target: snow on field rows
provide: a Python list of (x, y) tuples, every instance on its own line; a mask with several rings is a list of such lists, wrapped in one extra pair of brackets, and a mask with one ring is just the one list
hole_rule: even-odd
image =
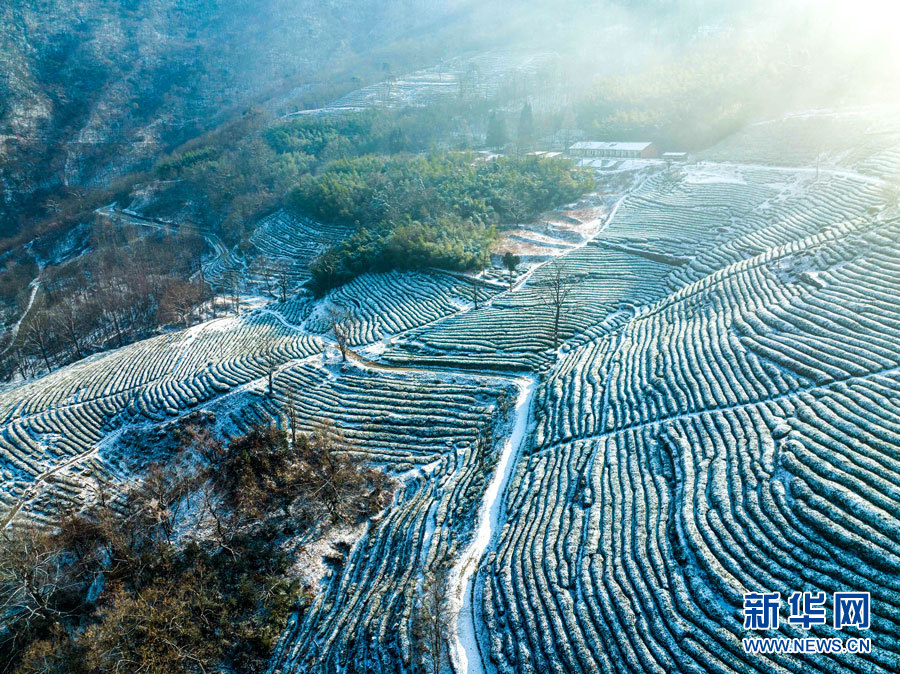
[[(492, 659), (505, 671), (576, 671), (597, 666), (612, 671), (763, 671), (790, 665), (790, 658), (747, 657), (740, 649), (742, 592), (764, 590), (786, 593), (799, 589), (872, 591), (880, 615), (868, 634), (874, 641), (872, 658), (804, 656), (806, 666), (827, 671), (891, 671), (898, 665), (897, 531), (900, 410), (898, 365), (900, 221), (810, 238), (722, 272), (714, 280), (661, 301), (626, 324), (618, 334), (574, 350), (537, 394), (538, 424), (531, 455), (521, 462), (510, 492), (510, 518), (483, 592)], [(812, 254), (830, 266), (813, 279), (778, 279), (785, 261)], [(787, 627), (784, 636), (800, 636), (804, 632)], [(833, 636), (830, 627), (815, 636)]]
[[(536, 430), (509, 486), (509, 519), (480, 586), (485, 627), (481, 651), (498, 672), (591, 671), (766, 671), (888, 672), (900, 663), (897, 534), (900, 529), (900, 368), (900, 234), (895, 187), (840, 173), (811, 181), (809, 170), (758, 181), (760, 167), (741, 166), (747, 188), (758, 192), (759, 209), (742, 207), (739, 200), (696, 196), (694, 211), (721, 203), (730, 206), (732, 220), (695, 250), (678, 249), (692, 258), (667, 278), (673, 292), (638, 309), (627, 322), (566, 352), (536, 393)], [(871, 591), (873, 612), (871, 655), (760, 656), (743, 653), (742, 594), (747, 591), (779, 591), (783, 598), (795, 590), (823, 590), (829, 599), (834, 591)], [(623, 221), (610, 223), (610, 237), (625, 229), (629, 248), (653, 243), (647, 250), (671, 251), (667, 239), (691, 242), (693, 218), (680, 213), (687, 191), (718, 184), (712, 179), (668, 186), (661, 180), (625, 205)], [(808, 632), (783, 623), (778, 636), (842, 637), (829, 624)], [(717, 189), (737, 190), (741, 182), (729, 179)]]
[[(766, 167), (709, 164), (659, 171), (648, 178), (615, 209), (602, 233), (582, 246), (560, 256), (572, 290), (560, 331), (565, 340), (588, 334), (610, 314), (624, 306), (647, 305), (670, 292), (715, 273), (719, 269), (816, 232), (830, 225), (856, 219), (862, 222), (886, 206), (892, 198), (889, 187), (844, 175), (822, 175), (818, 181), (804, 172), (787, 172)], [(552, 340), (551, 308), (547, 300), (548, 269), (540, 266), (517, 293), (502, 293), (480, 310), (451, 316), (405, 335), (384, 356), (391, 362), (476, 368), (539, 369), (547, 364)]]
[[(294, 216), (282, 209), (260, 221), (250, 238), (255, 254), (264, 258), (268, 261), (269, 266), (275, 267), (278, 263), (284, 263), (291, 286), (309, 280), (310, 276), (308, 269), (309, 263), (318, 255), (332, 245), (347, 237), (351, 232), (351, 228), (339, 226), (327, 226), (308, 219), (302, 219)], [(273, 287), (277, 284), (281, 269), (274, 268), (269, 271)]]
[[(19, 517), (41, 522), (54, 504), (78, 502), (87, 490), (105, 482), (117, 482), (115, 456), (102, 457), (91, 450), (110, 432), (126, 422), (158, 422), (180, 414), (235, 387), (263, 376), (268, 365), (255, 347), (263, 342), (279, 360), (304, 357), (321, 351), (324, 343), (318, 338), (288, 330), (270, 318), (260, 314), (240, 318), (218, 319), (185, 331), (163, 335), (89, 358), (0, 395), (0, 501), (6, 510), (15, 506)], [(37, 480), (45, 487), (19, 510), (19, 500), (33, 492), (30, 488)]]
[[(546, 289), (553, 279), (549, 263), (531, 268), (510, 291), (492, 283), (475, 309), (468, 281), (443, 273), (365, 275), (315, 302), (303, 297), (124, 347), (0, 394), (0, 467), (2, 507), (18, 521), (40, 521), (55, 503), (75, 503), (93, 483), (121, 480), (122, 460), (111, 434), (154, 425), (201, 407), (214, 412), (220, 427), (237, 433), (258, 422), (282, 421), (289, 400), (298, 408), (302, 429), (331, 418), (365, 455), (389, 469), (401, 483), (394, 502), (329, 574), (310, 609), (293, 617), (276, 648), (271, 672), (391, 672), (411, 668), (415, 649), (412, 620), (425, 573), (449, 573), (458, 612), (451, 646), (457, 671), (889, 672), (900, 664), (900, 299), (900, 221), (897, 210), (900, 140), (887, 133), (851, 152), (839, 142), (822, 171), (809, 168), (820, 133), (799, 133), (798, 168), (763, 165), (785, 144), (783, 129), (775, 124), (752, 128), (711, 151), (729, 161), (657, 168), (622, 199), (597, 234), (557, 258), (572, 293), (560, 325), (561, 348), (554, 349)], [(871, 655), (746, 656), (740, 647), (743, 591), (868, 590), (874, 600)], [(305, 226), (276, 214), (252, 240), (256, 250), (307, 259), (312, 247), (285, 248)], [(330, 308), (346, 313), (360, 356), (342, 365), (327, 333)], [(272, 396), (266, 394), (267, 353), (278, 361)], [(477, 438), (495, 422), (500, 436), (486, 451)], [(808, 633), (818, 637), (836, 636), (828, 624)], [(808, 634), (785, 624), (781, 637)]]
[(793, 114), (777, 119), (750, 125), (700, 154), (700, 158), (715, 161), (753, 163), (808, 169), (837, 167), (855, 169), (868, 174), (886, 178), (898, 176), (898, 142), (900, 138), (897, 106), (874, 106), (830, 113), (812, 110), (806, 115)]
[[(439, 272), (389, 272), (381, 274), (366, 274), (329, 293), (327, 297), (305, 321), (305, 328), (313, 334), (321, 334), (330, 331), (330, 313), (336, 309), (347, 324), (349, 343), (354, 346), (369, 344), (435, 321), (440, 318), (458, 313), (472, 304), (473, 288), (471, 283), (451, 274)], [(480, 301), (485, 302), (497, 292), (497, 287), (479, 284)]]
[[(395, 671), (401, 663), (412, 663), (415, 639), (410, 620), (425, 573), (443, 572), (460, 553), (472, 536), (472, 523), (481, 504), (491, 470), (498, 458), (491, 447), (478, 448), (475, 438), (497, 418), (499, 399), (511, 399), (519, 390), (513, 381), (497, 377), (480, 377), (452, 383), (461, 378), (451, 373), (375, 368), (381, 391), (392, 378), (416, 382), (419, 388), (415, 397), (406, 393), (385, 401), (385, 413), (394, 416), (415, 409), (423, 425), (407, 438), (393, 420), (385, 426), (385, 440), (396, 446), (378, 452), (377, 458), (400, 471), (404, 482), (384, 517), (374, 522), (346, 559), (342, 570), (328, 579), (315, 603), (302, 615), (292, 619), (277, 648), (270, 672), (318, 669), (326, 662), (328, 668), (343, 668), (347, 662), (374, 669)], [(441, 436), (439, 444), (429, 438), (454, 418), (457, 430)], [(480, 409), (460, 397), (474, 395), (484, 400)], [(405, 448), (424, 444), (423, 450), (411, 453)], [(358, 446), (377, 446), (370, 439)]]
[[(727, 568), (711, 553), (691, 551), (692, 531), (708, 531), (670, 518), (664, 551), (634, 567), (619, 555), (663, 525), (634, 518), (675, 502), (685, 517), (698, 501), (686, 499), (684, 470), (672, 453), (662, 475), (628, 478), (628, 489), (654, 490), (657, 500), (638, 507), (622, 485), (611, 493), (606, 476), (618, 464), (637, 477), (637, 442), (648, 443), (651, 458), (678, 445), (706, 455), (723, 441), (717, 430), (670, 440), (654, 439), (675, 424), (730, 429), (758, 408), (757, 422), (773, 424), (766, 441), (758, 428), (760, 463), (781, 479), (775, 439), (786, 431), (770, 409), (789, 419), (794, 399), (825, 392), (852, 380), (818, 384), (753, 347), (754, 337), (773, 339), (772, 328), (751, 335), (736, 329), (756, 311), (771, 310), (780, 286), (786, 297), (799, 297), (823, 283), (823, 269), (893, 240), (892, 225), (872, 218), (889, 203), (890, 195), (865, 190), (873, 184), (840, 174), (811, 184), (807, 174), (746, 167), (750, 180), (683, 179), (677, 172), (658, 182), (666, 192), (709, 189), (690, 198), (695, 217), (718, 198), (734, 203), (726, 224), (709, 245), (708, 228), (685, 229), (677, 207), (668, 221), (647, 219), (641, 235), (622, 233), (638, 195), (625, 201), (603, 237), (562, 257), (573, 284), (583, 286), (574, 318), (589, 327), (571, 329), (557, 366), (548, 338), (526, 350), (520, 345), (548, 326), (525, 311), (499, 313), (507, 304), (541, 286), (542, 268), (520, 288), (402, 335), (385, 353), (387, 362), (415, 367), (519, 369), (536, 366), (546, 372), (537, 393), (535, 431), (529, 436), (503, 499), (509, 519), (483, 560), (485, 573), (467, 575), (454, 645), (459, 671), (481, 671), (478, 662), (493, 671), (697, 670), (730, 671), (740, 659), (723, 635), (722, 622), (737, 613), (733, 592), (723, 597), (701, 584)], [(377, 602), (378, 591), (339, 581), (340, 608), (324, 621), (317, 611), (314, 627), (294, 625), (272, 671), (341, 671), (351, 663), (362, 663), (372, 671), (394, 671), (398, 663), (390, 654), (410, 652), (404, 635), (398, 647), (392, 629), (407, 629), (406, 622), (380, 622), (374, 638), (366, 620), (348, 622), (347, 606)], [(674, 642), (645, 629), (656, 628), (642, 616), (654, 615), (639, 602), (685, 612)], [(627, 587), (625, 578), (654, 569), (680, 569), (685, 581)], [(693, 281), (684, 271), (718, 246), (721, 266)], [(658, 255), (642, 237), (649, 232), (660, 241), (680, 243), (679, 255)], [(433, 508), (423, 502), (419, 512), (423, 542), (434, 539)], [(724, 441), (731, 448), (718, 465), (746, 452), (747, 429)], [(896, 376), (895, 367), (888, 367), (853, 379), (854, 386)], [(734, 243), (753, 232), (768, 229), (768, 247)], [(605, 559), (612, 584), (599, 584), (592, 570)], [(693, 591), (706, 603), (691, 610), (708, 613), (704, 623), (690, 611)], [(469, 546), (456, 563), (470, 571), (475, 555)], [(746, 185), (744, 193), (721, 194), (722, 185)], [(499, 501), (489, 496), (480, 513), (495, 512)], [(668, 368), (662, 363), (668, 345), (678, 344)], [(482, 547), (484, 529), (478, 526), (473, 546)], [(523, 331), (498, 347), (495, 342), (515, 330)], [(639, 650), (631, 640), (658, 641)], [(769, 228), (768, 212), (776, 214), (778, 226)], [(819, 189), (816, 198), (802, 198), (807, 189)], [(427, 549), (419, 547), (415, 558), (428, 558)], [(681, 649), (679, 657), (659, 655)], [(689, 493), (705, 494), (702, 485)], [(384, 563), (379, 555), (368, 564)]]

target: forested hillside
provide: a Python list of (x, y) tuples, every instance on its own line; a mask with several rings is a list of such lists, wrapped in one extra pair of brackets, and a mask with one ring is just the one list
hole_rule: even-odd
[(143, 2), (52, 0), (13, 0), (0, 6), (0, 182), (4, 196), (0, 206), (0, 237), (12, 236), (39, 217), (53, 217), (63, 208), (73, 217), (91, 189), (104, 188), (127, 172), (147, 170), (162, 152), (220, 123), (252, 104), (264, 105), (276, 113), (288, 99), (293, 106), (320, 103), (381, 74), (384, 63), (395, 69), (415, 64), (409, 49), (388, 47), (417, 28), (442, 18), (454, 9), (453, 3), (424, 0), (399, 0), (386, 3), (308, 0), (252, 0), (245, 2), (150, 0)]

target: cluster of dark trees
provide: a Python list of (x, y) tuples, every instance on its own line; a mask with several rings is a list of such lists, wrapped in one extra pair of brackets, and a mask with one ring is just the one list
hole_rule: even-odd
[[(507, 149), (512, 145), (518, 155), (533, 149), (539, 132), (531, 104), (527, 101), (523, 104), (514, 137), (507, 130), (506, 116), (502, 112), (492, 111), (488, 119), (485, 137), (485, 144), (490, 148), (496, 150)], [(547, 134), (552, 129), (540, 129)]]
[(0, 536), (0, 671), (17, 673), (135, 671), (153, 674), (262, 671), (290, 612), (304, 606), (313, 590), (299, 586), (288, 572), (297, 551), (289, 547), (313, 525), (357, 522), (378, 512), (387, 504), (394, 486), (384, 474), (351, 457), (346, 440), (326, 425), (312, 435), (289, 433), (270, 427), (256, 427), (224, 446), (205, 427), (181, 429), (181, 452), (168, 463), (151, 467), (140, 484), (113, 499), (101, 494), (93, 505), (81, 511), (61, 513), (51, 527), (6, 529)]
[(201, 236), (191, 232), (138, 231), (134, 228), (99, 220), (94, 226), (89, 251), (61, 265), (46, 267), (40, 277), (38, 291), (30, 309), (23, 319), (6, 363), (7, 375), (16, 369), (24, 378), (68, 363), (101, 349), (120, 346), (148, 335), (164, 325), (188, 325), (203, 317), (199, 307), (210, 298), (210, 290), (202, 277), (201, 258), (205, 244)]
[(484, 269), (488, 261), (497, 226), (520, 222), (541, 212), (575, 200), (593, 187), (593, 179), (564, 159), (549, 159), (504, 157), (486, 160), (464, 152), (438, 152), (425, 155), (368, 156), (331, 163), (319, 176), (296, 187), (289, 196), (292, 208), (324, 222), (355, 223), (357, 230), (350, 238), (321, 255), (311, 266), (315, 289), (322, 292), (366, 271), (436, 267), (458, 270)]
[(259, 112), (251, 111), (239, 119), (186, 145), (157, 162), (154, 172), (157, 177), (170, 182), (165, 189), (170, 195), (162, 194), (157, 200), (160, 208), (181, 206), (186, 199), (199, 203), (196, 218), (220, 229), (223, 238), (230, 243), (246, 242), (250, 225), (262, 214), (282, 204), (285, 196), (292, 188), (309, 180), (329, 163), (368, 154), (392, 154), (402, 152), (421, 152), (434, 147), (450, 136), (457, 137), (456, 145), (468, 148), (473, 140), (467, 123), (450, 105), (431, 108), (376, 110), (337, 116), (297, 116), (270, 126)]

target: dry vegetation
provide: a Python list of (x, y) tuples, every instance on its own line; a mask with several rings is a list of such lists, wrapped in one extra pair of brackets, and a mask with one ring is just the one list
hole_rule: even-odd
[(212, 671), (224, 667), (237, 673), (261, 670), (290, 612), (303, 605), (305, 590), (288, 573), (297, 544), (315, 527), (359, 522), (382, 510), (394, 489), (386, 475), (353, 459), (346, 440), (325, 425), (312, 435), (294, 432), (294, 443), (286, 432), (259, 426), (223, 445), (204, 428), (190, 426), (180, 433), (180, 451), (168, 464), (151, 466), (135, 487), (112, 498), (101, 496), (85, 510), (60, 513), (50, 527), (22, 527), (6, 531), (0, 544), (0, 608), (5, 616), (0, 669), (12, 672), (79, 672), (127, 670), (159, 673)]

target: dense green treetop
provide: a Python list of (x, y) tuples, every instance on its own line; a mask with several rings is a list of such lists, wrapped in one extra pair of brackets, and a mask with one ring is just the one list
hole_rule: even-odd
[(324, 222), (356, 225), (356, 234), (318, 259), (312, 268), (317, 290), (325, 290), (368, 270), (433, 267), (463, 270), (485, 267), (497, 227), (520, 222), (548, 209), (574, 201), (594, 186), (591, 176), (575, 168), (569, 160), (501, 157), (490, 159), (468, 152), (436, 152), (425, 155), (364, 156), (332, 162), (316, 178), (302, 182), (290, 193), (288, 202), (297, 212)]

